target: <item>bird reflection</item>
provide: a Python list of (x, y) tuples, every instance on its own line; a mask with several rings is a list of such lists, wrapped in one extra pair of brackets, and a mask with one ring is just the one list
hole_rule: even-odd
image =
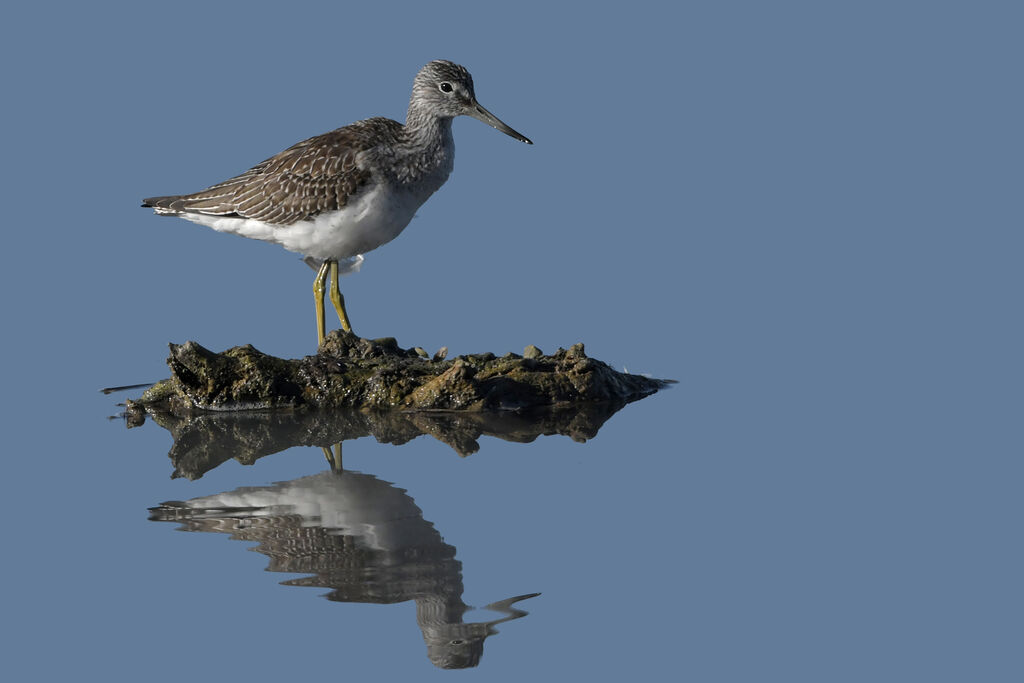
[(250, 487), (182, 502), (168, 502), (151, 509), (151, 520), (180, 522), (182, 530), (229, 533), (233, 539), (257, 542), (256, 550), (270, 558), (269, 571), (306, 574), (301, 578), (284, 581), (284, 585), (330, 588), (325, 597), (331, 601), (390, 604), (413, 600), (430, 660), (441, 668), (465, 668), (479, 665), (485, 639), (496, 633), (495, 625), (527, 615), (512, 605), (537, 594), (515, 596), (486, 606), (503, 617), (490, 621), (465, 623), (462, 616), (471, 608), (462, 601), (461, 562), (455, 559), (456, 549), (446, 543), (406, 491), (373, 476), (340, 468), (340, 447), (334, 452), (324, 449), (332, 461), (333, 470), (265, 487)]

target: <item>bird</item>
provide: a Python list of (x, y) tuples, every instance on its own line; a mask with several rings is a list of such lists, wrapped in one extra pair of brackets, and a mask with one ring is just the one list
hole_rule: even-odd
[(329, 296), (344, 332), (353, 332), (338, 282), (341, 262), (350, 270), (358, 269), (364, 254), (393, 240), (407, 227), (419, 207), (446, 182), (454, 166), (453, 118), (462, 115), (473, 117), (524, 143), (534, 144), (477, 102), (472, 76), (466, 68), (448, 60), (434, 60), (423, 66), (414, 78), (405, 124), (383, 117), (368, 118), (302, 141), (261, 162), (241, 174), (192, 194), (149, 197), (141, 203), (159, 215), (179, 217), (223, 232), (274, 243), (303, 256), (303, 260), (317, 271), (313, 287), (319, 349), (325, 338), (324, 301), (325, 286), (329, 277)]

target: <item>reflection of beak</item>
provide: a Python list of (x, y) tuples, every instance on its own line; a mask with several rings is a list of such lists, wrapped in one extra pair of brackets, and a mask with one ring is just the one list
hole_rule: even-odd
[(466, 114), (481, 121), (514, 138), (528, 144), (533, 144), (531, 140), (514, 130), (491, 113), (478, 103), (474, 102), (468, 110)]

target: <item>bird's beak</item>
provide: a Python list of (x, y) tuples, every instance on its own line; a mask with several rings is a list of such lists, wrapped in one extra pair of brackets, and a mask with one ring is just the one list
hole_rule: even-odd
[(465, 113), (470, 116), (479, 120), (514, 138), (528, 144), (533, 144), (531, 140), (519, 133), (503, 122), (478, 103), (474, 102)]

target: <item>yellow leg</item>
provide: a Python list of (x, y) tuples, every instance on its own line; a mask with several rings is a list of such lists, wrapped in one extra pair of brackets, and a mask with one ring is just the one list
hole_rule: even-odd
[(345, 307), (344, 298), (340, 292), (338, 264), (336, 260), (330, 260), (330, 285), (329, 296), (338, 316), (343, 330), (351, 334), (352, 330)]
[(314, 281), (313, 289), (315, 302), (317, 324), (318, 342), (318, 346), (323, 343), (325, 335), (324, 304), (324, 299), (325, 283), (331, 261), (324, 261), (320, 268)]

